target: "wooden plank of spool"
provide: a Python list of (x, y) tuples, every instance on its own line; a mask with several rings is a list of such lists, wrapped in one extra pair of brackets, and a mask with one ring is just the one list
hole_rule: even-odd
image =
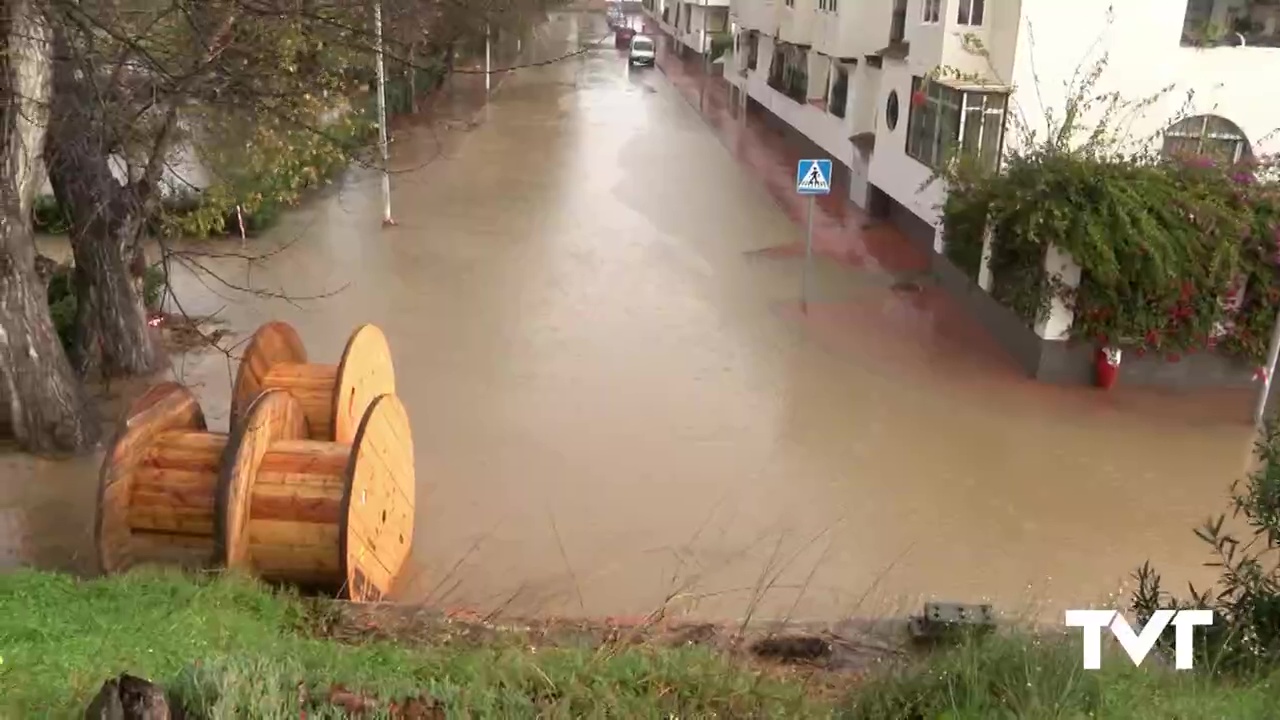
[(296, 331), (285, 322), (271, 322), (256, 330), (242, 358), (233, 393), (232, 412), (233, 422), (245, 416), (250, 405), (263, 389), (281, 389), (290, 391), (300, 403), (309, 427), (308, 436), (313, 439), (350, 443), (369, 405), (378, 395), (395, 392), (394, 368), (385, 334), (374, 325), (363, 325), (353, 332), (337, 365), (309, 363), (305, 349)]
[(369, 408), (376, 398), (396, 392), (395, 374), (389, 346), (384, 333), (375, 325), (367, 324), (356, 329), (349, 339), (337, 368), (331, 412), (333, 420), (332, 440), (352, 444)]
[(339, 535), (341, 545), (340, 552), (347, 598), (360, 601), (378, 601), (385, 598), (407, 559), (413, 538), (416, 488), (412, 436), (407, 412), (397, 396), (386, 393), (374, 399), (357, 430), (352, 452)]
[(247, 570), (252, 568), (249, 538), (249, 522), (253, 488), (265, 456), (276, 441), (305, 438), (307, 429), (301, 406), (293, 395), (284, 390), (268, 389), (259, 395), (242, 418), (234, 425), (223, 456), (216, 497), (215, 524), (215, 545), (218, 558), (226, 568)]
[(139, 563), (172, 560), (207, 565), (213, 558), (213, 493), (217, 475), (217, 464), (227, 437), (207, 432), (205, 417), (193, 393), (179, 384), (168, 382), (152, 386), (125, 411), (101, 467), (95, 522), (99, 565), (104, 572), (119, 572)]
[(216, 531), (219, 554), (228, 567), (254, 571), (267, 581), (305, 585), (357, 601), (382, 599), (389, 592), (407, 557), (412, 538), (414, 487), (412, 443), (407, 415), (396, 396), (384, 395), (371, 402), (353, 445), (305, 439), (300, 404), (285, 390), (268, 390), (253, 404), (228, 441), (219, 487)]

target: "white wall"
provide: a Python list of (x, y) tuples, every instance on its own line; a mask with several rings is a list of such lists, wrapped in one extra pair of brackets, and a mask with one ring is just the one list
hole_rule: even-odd
[[(932, 173), (930, 169), (906, 154), (905, 148), (911, 97), (911, 77), (922, 71), (906, 63), (885, 61), (882, 71), (876, 106), (876, 143), (869, 170), (869, 180), (909, 210), (931, 224), (937, 223), (940, 216), (939, 207), (944, 197), (942, 184), (936, 182), (921, 190), (922, 186)], [(892, 90), (897, 92), (899, 105), (898, 122), (893, 130), (889, 129), (884, 115), (889, 94)]]
[[(1080, 65), (1090, 63), (1089, 45), (1100, 38), (1094, 58), (1103, 50), (1110, 52), (1110, 65), (1095, 92), (1116, 91), (1133, 100), (1156, 93), (1166, 84), (1176, 88), (1126, 127), (1134, 143), (1154, 137), (1181, 112), (1189, 91), (1195, 92), (1189, 112), (1217, 114), (1236, 123), (1250, 140), (1256, 153), (1271, 153), (1280, 148), (1271, 136), (1280, 124), (1280, 94), (1271, 91), (1271, 78), (1280, 77), (1280, 49), (1258, 47), (1180, 48), (1186, 0), (1127, 0), (1116, 5), (1115, 20), (1108, 27), (1106, 11), (1110, 0), (1077, 0), (1069, 5), (1051, 0), (1023, 0), (1024, 10), (1014, 67), (1015, 107), (1032, 127), (1044, 132), (1046, 107), (1060, 114), (1068, 95), (1061, 89)], [(1072, 27), (1071, 32), (1060, 32), (1062, 27)], [(1039, 98), (1035, 74), (1039, 76)]]
[(952, 15), (946, 7), (956, 0), (944, 0), (941, 18), (944, 22), (929, 24), (922, 24), (923, 0), (910, 0), (907, 7), (905, 40), (910, 46), (909, 61), (915, 66), (935, 67), (943, 63), (943, 48), (948, 29), (945, 22)]
[(740, 25), (746, 29), (757, 30), (763, 35), (775, 36), (777, 32), (779, 15), (778, 6), (782, 5), (782, 0), (732, 0), (731, 13), (736, 16)]
[(852, 57), (860, 55), (856, 39), (857, 32), (862, 27), (861, 23), (854, 22), (855, 16), (863, 15), (867, 9), (877, 6), (878, 2), (860, 2), (847, 0), (839, 6), (839, 12), (819, 11), (815, 9), (810, 28), (810, 38), (812, 49), (820, 53), (836, 57)]
[[(1054, 0), (1021, 0), (1021, 19), (1014, 19), (1009, 5), (988, 1), (984, 35), (990, 58), (987, 75), (990, 80), (1014, 85), (1008, 138), (1011, 144), (1019, 140), (1018, 126), (1028, 126), (1044, 136), (1046, 111), (1061, 116), (1069, 95), (1064, 88), (1080, 68), (1109, 50), (1110, 64), (1094, 93), (1115, 92), (1135, 101), (1171, 84), (1175, 89), (1125, 127), (1134, 143), (1153, 140), (1181, 112), (1218, 114), (1238, 124), (1257, 153), (1280, 151), (1274, 136), (1280, 124), (1280, 94), (1260, 90), (1260, 79), (1280, 77), (1280, 49), (1228, 47), (1205, 49), (1179, 47), (1186, 0), (1129, 0), (1116, 4), (1115, 20), (1108, 25), (1107, 10), (1113, 0), (1079, 0), (1070, 4)], [(931, 171), (905, 155), (905, 134), (909, 109), (911, 75), (923, 75), (935, 66), (929, 60), (935, 50), (947, 65), (959, 65), (958, 56), (966, 55), (953, 44), (966, 28), (954, 25), (956, 0), (945, 1), (943, 26), (920, 26), (920, 0), (913, 0), (908, 7), (907, 37), (912, 50), (906, 63), (885, 61), (877, 97), (877, 141), (869, 179), (927, 222), (937, 223), (943, 194), (941, 186), (918, 190)], [(884, 106), (890, 90), (898, 91), (901, 110), (898, 128), (890, 133), (883, 123)], [(1188, 91), (1194, 91), (1194, 102), (1184, 111)]]
[(854, 152), (849, 140), (849, 133), (842, 119), (831, 115), (824, 110), (807, 103), (799, 103), (769, 87), (767, 81), (774, 48), (773, 39), (762, 35), (760, 39), (757, 70), (748, 72), (746, 85), (749, 95), (764, 107), (826, 151), (835, 160), (847, 166), (853, 165)]
[(794, 0), (794, 5), (788, 6), (782, 2), (777, 2), (775, 6), (778, 13), (778, 26), (777, 37), (786, 42), (809, 45), (812, 41), (814, 20), (817, 13), (817, 0)]
[[(697, 52), (703, 52), (710, 49), (710, 37), (716, 33), (729, 31), (729, 10), (727, 4), (706, 6), (686, 5), (682, 13), (681, 23), (677, 30), (678, 39), (684, 44)], [(685, 30), (686, 22), (682, 17), (685, 12), (689, 12), (688, 31)], [(705, 19), (707, 34), (703, 33)]]
[[(191, 143), (183, 143), (172, 149), (162, 171), (158, 186), (162, 197), (198, 192), (208, 187), (213, 180)], [(124, 183), (128, 182), (127, 166), (123, 158), (117, 154), (110, 157), (108, 163), (113, 175), (118, 182)], [(54, 195), (42, 160), (39, 170), (43, 179), (38, 193), (44, 195)]]

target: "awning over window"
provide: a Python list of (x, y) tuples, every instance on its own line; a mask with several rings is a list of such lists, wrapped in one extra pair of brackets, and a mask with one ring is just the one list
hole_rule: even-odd
[(856, 149), (865, 156), (871, 155), (874, 150), (876, 137), (874, 132), (864, 132), (853, 135), (849, 139), (855, 149)]
[(909, 54), (909, 43), (903, 42), (897, 42), (889, 45), (873, 53), (872, 56), (886, 59), (897, 60), (902, 60), (907, 58)]
[(930, 80), (943, 86), (960, 91), (973, 92), (990, 92), (1011, 93), (1013, 89), (1012, 85), (1005, 83), (1000, 83), (969, 79), (939, 77)]

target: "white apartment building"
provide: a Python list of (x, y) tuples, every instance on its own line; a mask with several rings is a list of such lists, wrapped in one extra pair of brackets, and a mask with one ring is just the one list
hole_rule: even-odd
[[(1060, 115), (1068, 94), (1063, 85), (1104, 51), (1111, 58), (1097, 91), (1117, 91), (1136, 100), (1171, 84), (1176, 89), (1131, 124), (1133, 137), (1156, 136), (1186, 101), (1186, 91), (1194, 91), (1194, 121), (1169, 130), (1167, 145), (1181, 147), (1204, 140), (1235, 152), (1269, 152), (1270, 135), (1280, 126), (1280, 98), (1266, 91), (1267, 79), (1280, 75), (1280, 0), (835, 0), (732, 0), (731, 21), (738, 29), (733, 69), (725, 76), (755, 101), (832, 155), (852, 176), (852, 201), (864, 208), (881, 194), (928, 226), (936, 225), (943, 187), (920, 190), (945, 144), (959, 142), (962, 149), (998, 161), (1006, 142), (1016, 142), (1005, 115), (1016, 113), (1032, 128), (1045, 128), (1046, 111)], [(939, 81), (922, 107), (912, 104), (913, 84), (939, 66), (982, 77), (978, 82)]]
[(675, 38), (696, 54), (711, 51), (714, 36), (731, 32), (730, 16), (730, 0), (643, 0), (642, 6), (659, 24), (663, 31)]
[[(733, 62), (724, 75), (748, 97), (816, 144), (847, 170), (852, 203), (891, 220), (916, 241), (941, 253), (945, 239), (939, 228), (943, 183), (926, 184), (946, 146), (998, 162), (1010, 145), (1019, 141), (1018, 124), (1045, 132), (1048, 113), (1061, 118), (1072, 78), (1106, 53), (1110, 61), (1094, 92), (1116, 92), (1135, 101), (1174, 88), (1127, 125), (1129, 136), (1163, 143), (1165, 151), (1194, 149), (1232, 157), (1277, 152), (1275, 132), (1280, 125), (1280, 96), (1269, 91), (1271, 78), (1280, 77), (1280, 0), (792, 0), (732, 0), (730, 21), (737, 29)], [(912, 102), (915, 85), (938, 67), (950, 67), (971, 78), (967, 83), (943, 79), (933, 83), (923, 104)], [(1072, 319), (1067, 308), (1055, 307), (1049, 322), (1035, 329), (1041, 340), (1063, 339)], [(1067, 258), (1051, 258), (1047, 271), (1079, 275)], [(990, 274), (974, 279), (986, 290)]]

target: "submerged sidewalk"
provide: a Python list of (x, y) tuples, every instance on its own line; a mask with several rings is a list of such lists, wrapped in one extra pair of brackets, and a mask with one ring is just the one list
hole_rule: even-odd
[[(672, 49), (673, 41), (648, 19), (645, 31), (660, 39), (657, 65), (671, 83), (699, 113), (734, 157), (749, 168), (793, 222), (806, 223), (809, 200), (794, 193), (796, 162), (821, 150), (807, 151), (797, 139), (801, 136), (765, 110), (753, 109), (744, 117), (730, 96), (731, 86), (722, 76), (704, 77), (701, 58), (680, 58)], [(848, 201), (849, 189), (838, 173), (832, 193), (817, 199), (814, 221), (814, 251), (827, 259), (855, 267), (892, 273), (911, 273), (928, 270), (929, 258), (892, 224), (874, 219)], [(766, 255), (781, 257), (804, 254), (800, 243), (760, 249)], [(701, 92), (706, 81), (705, 97)]]
[[(1244, 421), (1254, 393), (1248, 390), (1214, 389), (1188, 393), (1148, 387), (1121, 387), (1103, 394), (1088, 387), (1052, 385), (1033, 379), (980, 322), (950, 292), (935, 284), (930, 272), (932, 257), (889, 221), (873, 218), (848, 200), (849, 191), (837, 172), (832, 194), (816, 199), (812, 248), (817, 261), (843, 266), (845, 282), (809, 302), (806, 314), (795, 302), (777, 309), (805, 329), (812, 339), (837, 354), (880, 365), (886, 373), (916, 372), (947, 375), (951, 387), (994, 400), (996, 393), (1041, 407), (1072, 407), (1078, 412), (1134, 411), (1184, 417), (1193, 422)], [(645, 18), (645, 32), (658, 39), (657, 67), (736, 160), (759, 181), (790, 220), (802, 228), (806, 222), (809, 199), (794, 192), (796, 161), (806, 157), (828, 155), (765, 109), (754, 105), (744, 114), (731, 94), (731, 83), (719, 75), (706, 76), (700, 56), (680, 57), (674, 50), (676, 43), (652, 18)], [(756, 257), (794, 262), (805, 255), (802, 241), (756, 249)]]

